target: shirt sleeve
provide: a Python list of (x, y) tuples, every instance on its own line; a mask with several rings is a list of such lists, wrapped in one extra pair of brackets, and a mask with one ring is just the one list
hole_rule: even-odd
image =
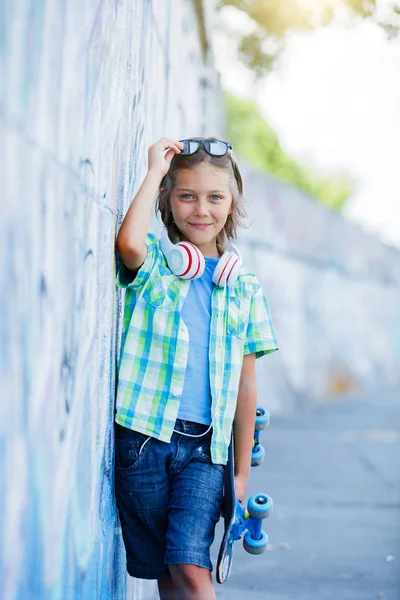
[(279, 349), (267, 299), (260, 284), (256, 292), (252, 296), (244, 350), (244, 354), (251, 354), (255, 353), (257, 359), (265, 355), (276, 351)]
[(145, 241), (147, 248), (147, 254), (144, 262), (140, 268), (136, 271), (132, 271), (125, 266), (120, 259), (120, 267), (117, 269), (116, 282), (117, 287), (122, 288), (129, 288), (133, 290), (141, 288), (146, 282), (158, 258), (160, 250), (157, 238), (154, 234), (150, 233), (146, 235)]

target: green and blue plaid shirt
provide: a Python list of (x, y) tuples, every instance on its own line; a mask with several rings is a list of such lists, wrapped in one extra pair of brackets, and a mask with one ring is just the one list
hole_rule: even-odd
[[(155, 235), (146, 235), (147, 257), (133, 280), (131, 272), (122, 264), (117, 272), (117, 286), (126, 289), (120, 359), (118, 369), (118, 379), (115, 420), (119, 424), (166, 442), (170, 441), (178, 413), (184, 382), (189, 346), (188, 330), (180, 315), (191, 282), (178, 277), (170, 272)], [(213, 286), (211, 302), (211, 315), (209, 349), (209, 372), (212, 401), (211, 410), (213, 429), (211, 447), (211, 455), (214, 463), (226, 464), (232, 426), (235, 413), (243, 355), (255, 353), (257, 358), (277, 350), (277, 343), (267, 301), (260, 284), (254, 275), (243, 267), (234, 286), (223, 287)]]

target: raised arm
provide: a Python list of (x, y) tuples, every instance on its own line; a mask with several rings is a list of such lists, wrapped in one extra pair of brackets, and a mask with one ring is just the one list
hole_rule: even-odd
[(150, 224), (152, 206), (158, 191), (161, 180), (168, 170), (173, 157), (184, 145), (174, 140), (163, 138), (151, 146), (148, 151), (148, 171), (125, 216), (117, 237), (117, 250), (123, 262), (129, 270), (136, 270), (142, 265), (146, 257), (147, 251), (145, 240)]

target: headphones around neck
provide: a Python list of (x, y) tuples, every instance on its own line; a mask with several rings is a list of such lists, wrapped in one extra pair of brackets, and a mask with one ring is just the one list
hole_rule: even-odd
[[(164, 228), (160, 237), (160, 246), (168, 265), (169, 269), (176, 275), (184, 279), (189, 280), (199, 278), (203, 274), (205, 266), (204, 256), (198, 248), (190, 242), (184, 241), (173, 244), (170, 239), (166, 228)], [(212, 280), (214, 284), (221, 287), (234, 285), (239, 274), (242, 263), (241, 255), (238, 249), (231, 243), (230, 245), (231, 251), (225, 251), (219, 260), (217, 265), (213, 273)]]

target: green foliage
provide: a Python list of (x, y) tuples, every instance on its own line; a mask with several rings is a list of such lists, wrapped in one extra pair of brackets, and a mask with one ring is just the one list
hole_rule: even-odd
[[(274, 36), (282, 37), (291, 29), (312, 29), (319, 26), (328, 24), (334, 18), (334, 5), (338, 3), (334, 0), (321, 0), (315, 3), (313, 8), (307, 7), (297, 0), (224, 0), (223, 6), (233, 6), (245, 12), (267, 33)], [(369, 13), (362, 7), (363, 3), (362, 0), (349, 0), (345, 3), (355, 12), (361, 13), (364, 16)]]
[(229, 93), (225, 93), (225, 101), (227, 120), (227, 138), (233, 145), (235, 154), (250, 164), (300, 188), (319, 201), (333, 209), (340, 210), (345, 204), (353, 189), (352, 181), (343, 177), (321, 177), (304, 168), (298, 162), (283, 151), (276, 135), (271, 127), (263, 118), (256, 103), (250, 99), (241, 99)]
[[(298, 0), (220, 0), (219, 7), (232, 6), (246, 13), (254, 22), (256, 29), (252, 32), (243, 36), (239, 45), (239, 59), (253, 71), (256, 79), (268, 73), (284, 48), (287, 33), (294, 30), (310, 30), (327, 25), (333, 21), (338, 4), (337, 0), (319, 0), (308, 6)], [(385, 23), (376, 20), (376, 0), (341, 0), (348, 8), (349, 20), (355, 17), (370, 18), (375, 19), (378, 25), (385, 31), (389, 39), (396, 38), (400, 33), (399, 19), (400, 7), (395, 4), (392, 8), (392, 14)], [(273, 49), (266, 47), (266, 40), (274, 41)]]

